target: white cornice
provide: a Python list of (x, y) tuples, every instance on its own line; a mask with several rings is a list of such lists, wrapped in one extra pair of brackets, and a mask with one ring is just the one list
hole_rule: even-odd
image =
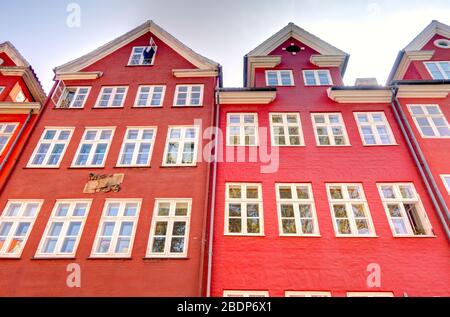
[(218, 72), (217, 70), (207, 69), (173, 69), (172, 72), (174, 76), (179, 78), (190, 77), (214, 77), (218, 76)]
[(94, 80), (100, 78), (103, 74), (103, 72), (98, 71), (96, 72), (65, 72), (57, 73), (55, 77), (57, 81), (58, 80)]
[(276, 91), (219, 91), (219, 103), (222, 104), (268, 104), (273, 101), (276, 97)]
[(347, 90), (349, 89), (341, 90), (333, 90), (330, 88), (328, 88), (327, 93), (329, 98), (336, 102), (341, 103), (390, 103), (392, 94), (390, 90), (378, 89), (361, 89)]
[(402, 80), (408, 68), (412, 61), (421, 61), (430, 60), (433, 56), (435, 51), (433, 50), (419, 51), (421, 50), (416, 50), (412, 51), (406, 51), (403, 56), (392, 79), (393, 80)]
[(438, 34), (442, 36), (450, 39), (450, 26), (434, 20), (420, 33), (406, 46), (404, 50), (406, 51), (421, 50), (431, 39), (434, 35)]
[(339, 67), (345, 62), (346, 56), (342, 55), (311, 55), (310, 60), (311, 63), (319, 67)]
[(12, 66), (8, 67), (0, 67), (0, 73), (5, 76), (17, 76), (22, 77), (34, 99), (42, 104), (44, 103), (46, 96), (42, 88), (35, 75), (29, 67), (23, 66)]
[(41, 109), (40, 103), (36, 102), (28, 103), (6, 102), (0, 102), (0, 114), (27, 114), (32, 110), (34, 114), (36, 114), (40, 112), (40, 107)]
[(398, 85), (398, 90), (397, 97), (402, 98), (445, 98), (449, 95), (450, 91), (450, 85), (428, 85), (425, 84), (421, 85)]
[(0, 53), (4, 53), (8, 55), (15, 64), (17, 66), (29, 67), (30, 66), (28, 62), (26, 60), (14, 46), (8, 41), (5, 42), (0, 44)]

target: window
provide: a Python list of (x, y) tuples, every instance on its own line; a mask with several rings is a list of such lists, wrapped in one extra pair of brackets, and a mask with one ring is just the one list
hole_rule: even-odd
[(276, 184), (276, 190), (277, 206), (279, 221), (279, 231), (281, 236), (315, 236), (319, 235), (317, 219), (312, 191), (310, 184)]
[(153, 65), (154, 63), (154, 58), (156, 54), (157, 48), (157, 46), (153, 44), (154, 45), (146, 46), (141, 46), (133, 47), (132, 52), (130, 56), (128, 64), (129, 66), (144, 65)]
[(226, 191), (225, 234), (232, 235), (264, 235), (263, 216), (262, 193), (261, 184), (230, 183), (226, 183)]
[(0, 217), (0, 257), (20, 257), (23, 249), (34, 224), (36, 218), (40, 210), (43, 200), (9, 200), (7, 203), (5, 208)]
[(0, 122), (0, 155), (2, 154), (13, 134), (18, 125), (18, 123)]
[(393, 293), (391, 292), (347, 292), (347, 297), (394, 297)]
[(304, 145), (303, 135), (302, 132), (299, 113), (270, 113), (270, 120), (271, 129), (272, 145), (275, 146), (297, 146)]
[(0, 86), (0, 94), (3, 92), (5, 87), (4, 86)]
[(60, 108), (83, 108), (86, 101), (88, 95), (90, 91), (90, 87), (67, 87), (69, 88), (65, 88), (63, 93), (60, 99), (59, 100), (57, 107)]
[(418, 129), (420, 133), (423, 138), (446, 138), (450, 137), (450, 127), (446, 119), (442, 113), (440, 109), (439, 105), (408, 105), (409, 110)]
[(303, 74), (305, 86), (322, 86), (333, 85), (329, 70), (303, 70)]
[(126, 132), (124, 138), (121, 150), (119, 156), (118, 166), (149, 166), (151, 158), (152, 151), (157, 128), (153, 127), (128, 127)]
[(25, 102), (26, 98), (23, 92), (23, 91), (20, 90), (16, 96), (15, 99), (16, 102)]
[(348, 139), (346, 129), (342, 117), (341, 113), (313, 113), (312, 118), (316, 140), (318, 146), (343, 146), (350, 145)]
[(135, 102), (135, 107), (161, 107), (163, 103), (165, 92), (165, 86), (161, 85), (156, 86), (139, 86), (139, 88)]
[(71, 138), (74, 128), (66, 128), (46, 128), (43, 133), (28, 163), (27, 167), (33, 167), (54, 168), (58, 168), (68, 144)]
[(175, 95), (174, 102), (174, 106), (201, 106), (203, 102), (203, 85), (177, 85)]
[(164, 155), (163, 166), (195, 166), (197, 159), (198, 137), (198, 127), (194, 126), (189, 126), (185, 127), (181, 126), (172, 126), (174, 127), (169, 127)]
[(433, 79), (450, 79), (450, 62), (448, 61), (442, 61), (438, 62), (426, 62), (424, 63), (428, 71)]
[(100, 93), (95, 108), (106, 108), (123, 107), (123, 105), (127, 91), (128, 87), (124, 86), (119, 87), (103, 87)]
[(253, 113), (227, 113), (227, 146), (256, 146), (258, 142), (258, 121), (257, 114)]
[(331, 297), (331, 292), (327, 291), (286, 291), (285, 293), (285, 297)]
[(268, 70), (265, 72), (266, 76), (266, 85), (269, 86), (293, 86), (294, 82), (292, 70)]
[(392, 232), (394, 236), (416, 236), (433, 235), (432, 228), (418, 195), (412, 183), (387, 183), (385, 184), (377, 184), (382, 202), (389, 220)]
[(441, 175), (442, 180), (450, 196), (450, 175)]
[(140, 199), (113, 200), (107, 199), (104, 208), (96, 236), (91, 255), (93, 257), (130, 257), (136, 229), (136, 225), (140, 209), (141, 203)]
[(147, 257), (187, 257), (188, 242), (189, 236), (189, 227), (191, 208), (191, 199), (156, 199), (151, 228), (147, 253)]
[(84, 133), (80, 144), (78, 148), (72, 164), (73, 167), (100, 167), (104, 166), (105, 160), (109, 150), (110, 145), (114, 132), (114, 128), (86, 128)]
[(440, 48), (444, 48), (446, 49), (450, 48), (450, 40), (442, 38), (440, 39), (438, 39), (433, 42), (434, 45)]
[(371, 218), (370, 213), (364, 193), (362, 185), (358, 184), (327, 184), (327, 192), (336, 236), (374, 236), (375, 232)]
[(396, 143), (390, 127), (385, 116), (384, 112), (355, 112), (354, 114), (358, 127), (362, 141), (364, 145), (395, 145)]
[(91, 204), (91, 200), (57, 200), (43, 235), (36, 254), (36, 257), (74, 257), (77, 249), (78, 245), (89, 210)]
[(269, 292), (267, 291), (240, 291), (224, 290), (223, 293), (223, 297), (269, 297)]

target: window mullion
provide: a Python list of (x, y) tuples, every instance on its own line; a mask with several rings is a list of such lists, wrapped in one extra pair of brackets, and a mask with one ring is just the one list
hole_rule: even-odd
[(65, 234), (67, 231), (68, 225), (70, 222), (67, 217), (64, 217), (61, 221), (63, 224), (61, 228), (60, 234), (58, 236), (57, 240), (53, 254), (60, 254), (61, 252), (61, 247), (64, 240), (66, 236)]
[[(165, 251), (165, 255), (169, 255), (171, 254), (170, 250), (172, 241), (172, 234), (174, 223), (171, 217), (167, 217), (167, 227), (166, 238)], [(174, 203), (173, 205), (175, 206)]]
[[(247, 203), (248, 203), (247, 199), (244, 199), (241, 205), (241, 210), (242, 210), (241, 214), (242, 228), (242, 234), (248, 234), (247, 227)], [(246, 186), (245, 187), (246, 189)]]

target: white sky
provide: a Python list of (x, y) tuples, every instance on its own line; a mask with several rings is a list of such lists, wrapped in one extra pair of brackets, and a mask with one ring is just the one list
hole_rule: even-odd
[[(222, 64), (224, 73), (224, 86), (242, 86), (243, 56), (288, 23), (292, 22), (351, 55), (344, 80), (347, 85), (352, 85), (357, 77), (376, 77), (379, 83), (384, 84), (399, 50), (406, 46), (414, 37), (434, 19), (450, 25), (450, 0), (429, 0), (425, 1), (411, 0), (398, 1), (342, 0), (188, 0), (105, 0), (87, 1), (17, 0), (8, 2), (2, 6), (2, 12), (21, 12), (21, 19), (0, 19), (0, 41), (9, 40), (14, 44), (34, 67), (47, 92), (52, 87), (53, 68), (84, 54), (128, 31), (149, 19), (153, 20), (184, 43), (199, 53)], [(66, 25), (66, 6), (73, 1), (81, 6), (81, 28), (71, 28)]]

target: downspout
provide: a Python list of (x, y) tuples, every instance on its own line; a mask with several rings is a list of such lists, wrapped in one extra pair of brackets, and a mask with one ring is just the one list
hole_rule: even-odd
[[(401, 106), (397, 97), (398, 87), (396, 86), (391, 86), (392, 95), (391, 104), (394, 114), (411, 153), (421, 176), (425, 184), (428, 193), (436, 210), (445, 232), (448, 240), (450, 240), (450, 231), (445, 217), (442, 211), (443, 208), (446, 214), (447, 218), (450, 218), (450, 213), (442, 197), (432, 174), (414, 135), (411, 127)], [(442, 208), (436, 199), (436, 194), (442, 206)]]
[(210, 221), (209, 236), (208, 251), (207, 282), (206, 297), (211, 297), (212, 266), (213, 246), (214, 232), (215, 210), (216, 191), (217, 175), (217, 161), (219, 149), (219, 139), (218, 135), (219, 129), (220, 105), (219, 87), (216, 90), (216, 117), (215, 119), (216, 129), (214, 147), (215, 148), (213, 168), (213, 172), (212, 187), (211, 198)]

